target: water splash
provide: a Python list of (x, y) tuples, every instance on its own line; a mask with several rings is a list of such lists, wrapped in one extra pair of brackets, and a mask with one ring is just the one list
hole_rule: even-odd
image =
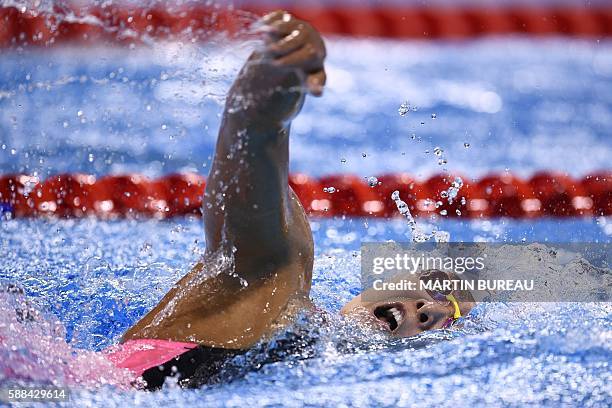
[[(449, 204), (452, 204), (458, 195), (459, 190), (463, 187), (464, 183), (461, 177), (456, 177), (451, 184), (451, 186), (444, 192), (443, 198), (445, 195)], [(463, 199), (461, 200), (462, 204), (464, 204), (465, 200)]]
[(22, 290), (12, 285), (3, 285), (0, 289), (0, 382), (16, 384), (53, 384), (53, 386), (77, 386), (93, 390), (111, 386), (120, 389), (128, 389), (133, 377), (127, 370), (117, 368), (100, 353), (73, 348), (65, 339), (65, 328), (57, 319), (45, 315), (36, 309), (25, 297)]
[(400, 213), (406, 220), (411, 231), (411, 236), (412, 242), (426, 242), (433, 238), (435, 242), (449, 242), (450, 238), (450, 234), (448, 232), (435, 229), (429, 234), (425, 233), (420, 229), (410, 211), (408, 204), (401, 199), (398, 191), (397, 190), (392, 193), (391, 197), (395, 203), (397, 208)]

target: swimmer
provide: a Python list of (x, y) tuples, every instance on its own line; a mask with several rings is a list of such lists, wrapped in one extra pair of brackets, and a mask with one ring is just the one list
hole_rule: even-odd
[[(178, 281), (153, 309), (125, 333), (119, 346), (109, 355), (119, 366), (128, 367), (144, 378), (149, 389), (160, 388), (167, 376), (179, 375), (182, 385), (190, 385), (190, 378), (210, 376), (227, 358), (244, 352), (291, 321), (287, 308), (290, 303), (306, 308), (313, 307), (308, 297), (311, 286), (314, 252), (313, 238), (307, 217), (297, 197), (288, 184), (289, 140), (291, 122), (301, 110), (306, 94), (321, 96), (326, 82), (324, 63), (326, 51), (322, 37), (311, 25), (279, 10), (266, 16), (259, 22), (257, 30), (265, 37), (264, 48), (254, 51), (240, 72), (229, 92), (203, 202), (206, 249), (205, 259)], [(341, 309), (342, 315), (376, 325), (395, 337), (414, 336), (424, 331), (446, 327), (451, 321), (469, 312), (474, 300), (466, 293), (430, 293), (425, 291), (417, 296), (389, 298), (367, 303), (360, 294)]]

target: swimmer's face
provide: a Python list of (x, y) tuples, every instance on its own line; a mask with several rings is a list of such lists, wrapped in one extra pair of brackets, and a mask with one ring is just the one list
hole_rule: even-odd
[[(363, 323), (372, 325), (385, 331), (394, 337), (410, 337), (428, 330), (441, 329), (453, 315), (454, 309), (452, 304), (448, 304), (436, 302), (426, 291), (411, 291), (409, 296), (389, 296), (383, 299), (379, 295), (372, 293), (373, 289), (369, 289), (354, 298), (345, 305), (341, 311), (343, 315), (357, 320)], [(475, 306), (474, 302), (459, 301), (460, 312), (464, 317)], [(372, 301), (366, 301), (363, 299), (377, 299)]]

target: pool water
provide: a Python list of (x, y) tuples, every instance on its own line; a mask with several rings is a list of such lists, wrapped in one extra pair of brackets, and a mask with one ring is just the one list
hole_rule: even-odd
[[(204, 252), (202, 220), (34, 220), (0, 220), (0, 281), (20, 284), (26, 295), (0, 295), (0, 383), (67, 385), (73, 392), (71, 405), (119, 406), (171, 404), (217, 406), (435, 406), (446, 405), (471, 406), (607, 406), (611, 405), (612, 305), (605, 303), (479, 304), (457, 331), (426, 333), (415, 339), (392, 342), (347, 324), (334, 315), (359, 289), (359, 245), (363, 241), (407, 240), (408, 227), (403, 220), (346, 219), (312, 220), (316, 249), (312, 296), (315, 304), (328, 313), (329, 324), (319, 330), (313, 358), (295, 356), (258, 368), (237, 359), (228, 369), (225, 382), (195, 390), (181, 390), (171, 386), (154, 395), (122, 388), (125, 373), (110, 368), (95, 352), (115, 343), (123, 331), (153, 306)], [(527, 175), (542, 169), (565, 170), (577, 177), (608, 166), (612, 145), (608, 134), (612, 124), (612, 48), (609, 42), (562, 40), (535, 41), (518, 38), (455, 43), (406, 43), (333, 39), (329, 43), (329, 89), (322, 100), (309, 99), (292, 129), (292, 170), (317, 175), (339, 172), (366, 176), (399, 170), (426, 177), (445, 168), (478, 177), (493, 169)], [(3, 55), (0, 66), (0, 170), (35, 173), (43, 177), (63, 171), (103, 174), (131, 171), (157, 176), (173, 171), (208, 171), (222, 107), (223, 96), (249, 50), (249, 45), (221, 44), (203, 47), (159, 43), (150, 51), (101, 49), (91, 54), (75, 48), (46, 51), (28, 49)], [(533, 242), (610, 242), (612, 219), (450, 220), (439, 217), (438, 221), (418, 220), (449, 232), (453, 241)], [(26, 303), (40, 312), (35, 322), (18, 322), (13, 311)], [(440, 166), (432, 150), (441, 146), (448, 164)], [(404, 101), (415, 108), (402, 117), (397, 110)], [(307, 316), (305, 326), (315, 331), (317, 317)]]
[[(253, 365), (244, 366), (239, 375), (228, 373), (233, 382), (187, 391), (168, 388), (154, 395), (123, 389), (118, 383), (124, 374), (110, 368), (89, 350), (100, 350), (115, 343), (124, 330), (144, 314), (203, 253), (203, 228), (199, 219), (172, 221), (123, 221), (105, 222), (94, 220), (16, 220), (0, 223), (2, 256), (0, 279), (4, 282), (15, 282), (26, 288), (28, 302), (44, 314), (36, 318), (44, 323), (17, 323), (14, 318), (15, 301), (0, 300), (3, 315), (0, 336), (6, 338), (1, 361), (2, 382), (66, 384), (74, 389), (73, 404), (89, 403), (121, 407), (138, 401), (147, 405), (159, 400), (176, 403), (203, 402), (206, 406), (281, 405), (287, 406), (343, 404), (360, 405), (437, 405), (447, 403), (477, 405), (484, 403), (557, 406), (561, 403), (583, 406), (600, 406), (610, 399), (610, 304), (565, 303), (548, 304), (490, 303), (477, 305), (462, 328), (449, 334), (432, 332), (404, 342), (389, 342), (377, 335), (370, 337), (332, 315), (359, 290), (359, 241), (405, 240), (406, 226), (400, 221), (369, 221), (367, 228), (362, 220), (321, 220), (313, 222), (317, 244), (312, 295), (316, 306), (330, 313), (331, 324), (318, 338), (315, 357), (305, 360), (295, 357), (254, 370)], [(477, 235), (507, 242), (538, 237), (533, 230), (555, 231), (559, 240), (572, 241), (572, 231), (581, 231), (595, 239), (605, 239), (604, 229), (596, 221), (484, 222), (448, 223), (443, 226), (458, 240), (473, 240)], [(106, 373), (103, 380), (111, 384), (95, 392), (97, 373)], [(17, 361), (22, 369), (18, 376), (5, 373)], [(61, 362), (70, 368), (49, 372), (48, 365)], [(348, 342), (356, 346), (357, 352), (345, 353), (340, 346)], [(68, 350), (65, 339), (78, 351)]]
[[(328, 87), (323, 99), (308, 98), (302, 112), (293, 123), (291, 143), (291, 169), (309, 174), (352, 173), (365, 177), (388, 172), (407, 172), (424, 178), (445, 168), (476, 178), (490, 171), (507, 171), (527, 177), (536, 170), (553, 169), (581, 177), (592, 170), (609, 169), (612, 149), (608, 130), (612, 127), (612, 41), (554, 39), (536, 40), (518, 39), (492, 39), (463, 43), (429, 43), (364, 40), (328, 40)], [(120, 50), (96, 49), (86, 52), (81, 49), (25, 50), (3, 54), (0, 64), (0, 170), (42, 175), (77, 171), (96, 174), (135, 172), (155, 176), (175, 171), (192, 170), (206, 174), (212, 158), (225, 93), (254, 44), (218, 43), (203, 47), (175, 44), (159, 44), (151, 49)], [(440, 167), (433, 148), (440, 147), (448, 163)], [(402, 117), (397, 110), (406, 101), (411, 110)]]

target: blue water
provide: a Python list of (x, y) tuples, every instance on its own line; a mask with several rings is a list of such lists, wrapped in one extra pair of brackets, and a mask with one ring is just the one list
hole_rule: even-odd
[[(316, 357), (303, 361), (293, 359), (265, 366), (259, 371), (246, 371), (241, 378), (225, 385), (210, 386), (194, 391), (167, 389), (153, 396), (134, 391), (103, 390), (96, 393), (74, 386), (73, 402), (110, 406), (122, 406), (140, 401), (147, 405), (159, 400), (178, 403), (196, 402), (214, 406), (263, 405), (267, 403), (294, 406), (304, 403), (327, 406), (333, 403), (364, 405), (435, 405), (444, 403), (542, 405), (557, 406), (560, 401), (577, 406), (599, 406), (610, 399), (610, 304), (481, 304), (474, 310), (465, 326), (449, 338), (431, 333), (420, 338), (427, 346), (419, 345), (418, 339), (401, 344), (389, 344), (382, 339), (360, 352), (348, 354), (335, 351), (334, 347), (341, 342), (368, 342), (336, 317), (329, 332), (321, 338)], [(29, 301), (37, 308), (58, 319), (65, 327), (65, 337), (76, 349), (99, 350), (116, 342), (124, 330), (146, 312), (201, 255), (203, 230), (200, 220), (103, 222), (95, 220), (17, 220), (0, 223), (0, 280), (20, 283), (26, 290)], [(407, 227), (400, 221), (368, 221), (367, 228), (362, 220), (321, 220), (313, 222), (316, 250), (312, 297), (316, 305), (332, 315), (359, 290), (359, 241), (404, 240)], [(554, 236), (563, 241), (579, 241), (587, 237), (606, 241), (606, 221), (569, 221), (509, 222), (501, 221), (489, 222), (443, 223), (456, 240), (493, 239), (501, 242)], [(11, 340), (21, 347), (29, 347), (40, 333), (25, 330), (29, 338)], [(32, 369), (42, 370), (43, 364), (32, 356)]]
[[(401, 171), (425, 177), (442, 170), (432, 148), (441, 147), (448, 162), (446, 168), (477, 178), (492, 170), (509, 171), (526, 176), (539, 169), (561, 170), (577, 176), (610, 166), (612, 113), (612, 45), (609, 41), (553, 39), (537, 41), (518, 39), (510, 40), (485, 40), (460, 44), (329, 40), (328, 91), (322, 99), (308, 99), (302, 113), (293, 124), (291, 169), (315, 175), (352, 172), (364, 177), (386, 172)], [(154, 176), (178, 170), (208, 171), (217, 134), (224, 95), (251, 47), (239, 44), (226, 45), (222, 41), (203, 48), (187, 45), (161, 45), (145, 50), (109, 51), (57, 50), (44, 52), (26, 49), (21, 52), (4, 54), (0, 62), (0, 170), (36, 173), (44, 177), (58, 172), (79, 171), (98, 174), (132, 171)], [(404, 101), (418, 110), (401, 117), (397, 110)]]
[[(0, 351), (0, 385), (16, 379), (4, 374), (17, 354), (24, 362), (18, 381), (23, 384), (55, 382), (73, 389), (72, 405), (118, 406), (174, 404), (203, 406), (483, 406), (607, 406), (611, 405), (612, 311), (610, 304), (481, 304), (474, 309), (461, 329), (449, 334), (429, 333), (405, 342), (389, 342), (353, 328), (335, 316), (342, 304), (359, 291), (359, 246), (362, 241), (406, 240), (407, 227), (401, 220), (385, 221), (360, 219), (312, 220), (316, 249), (312, 296), (314, 303), (329, 314), (332, 324), (321, 333), (314, 358), (303, 360), (295, 358), (263, 366), (260, 370), (244, 369), (234, 381), (197, 390), (168, 389), (152, 395), (110, 385), (94, 391), (91, 384), (76, 385), (73, 378), (99, 363), (91, 353), (115, 343), (124, 330), (153, 306), (169, 287), (198, 260), (204, 249), (201, 220), (140, 221), (50, 220), (0, 220), (0, 280), (24, 286), (27, 299), (48, 324), (17, 325), (8, 302), (0, 298), (0, 334), (10, 345)], [(293, 170), (316, 175), (342, 171), (365, 176), (394, 170), (426, 176), (441, 170), (432, 147), (443, 147), (448, 169), (477, 177), (489, 171), (506, 169), (524, 175), (551, 167), (578, 176), (610, 166), (612, 116), (612, 49), (610, 42), (512, 39), (454, 43), (407, 43), (337, 40), (329, 41), (329, 90), (322, 100), (309, 100), (294, 125), (291, 150)], [(248, 46), (218, 44), (203, 48), (160, 44), (151, 50), (95, 50), (70, 49), (2, 54), (0, 61), (0, 172), (17, 171), (46, 175), (64, 171), (81, 171), (98, 174), (133, 171), (155, 176), (179, 169), (207, 173), (226, 89), (248, 51)], [(610, 242), (612, 219), (458, 221), (441, 219), (435, 226), (450, 232), (453, 241), (539, 242)], [(339, 343), (368, 344), (352, 354), (338, 351)], [(404, 100), (418, 108), (402, 117), (397, 110)], [(49, 374), (49, 360), (68, 368)], [(77, 352), (66, 351), (66, 340)]]

